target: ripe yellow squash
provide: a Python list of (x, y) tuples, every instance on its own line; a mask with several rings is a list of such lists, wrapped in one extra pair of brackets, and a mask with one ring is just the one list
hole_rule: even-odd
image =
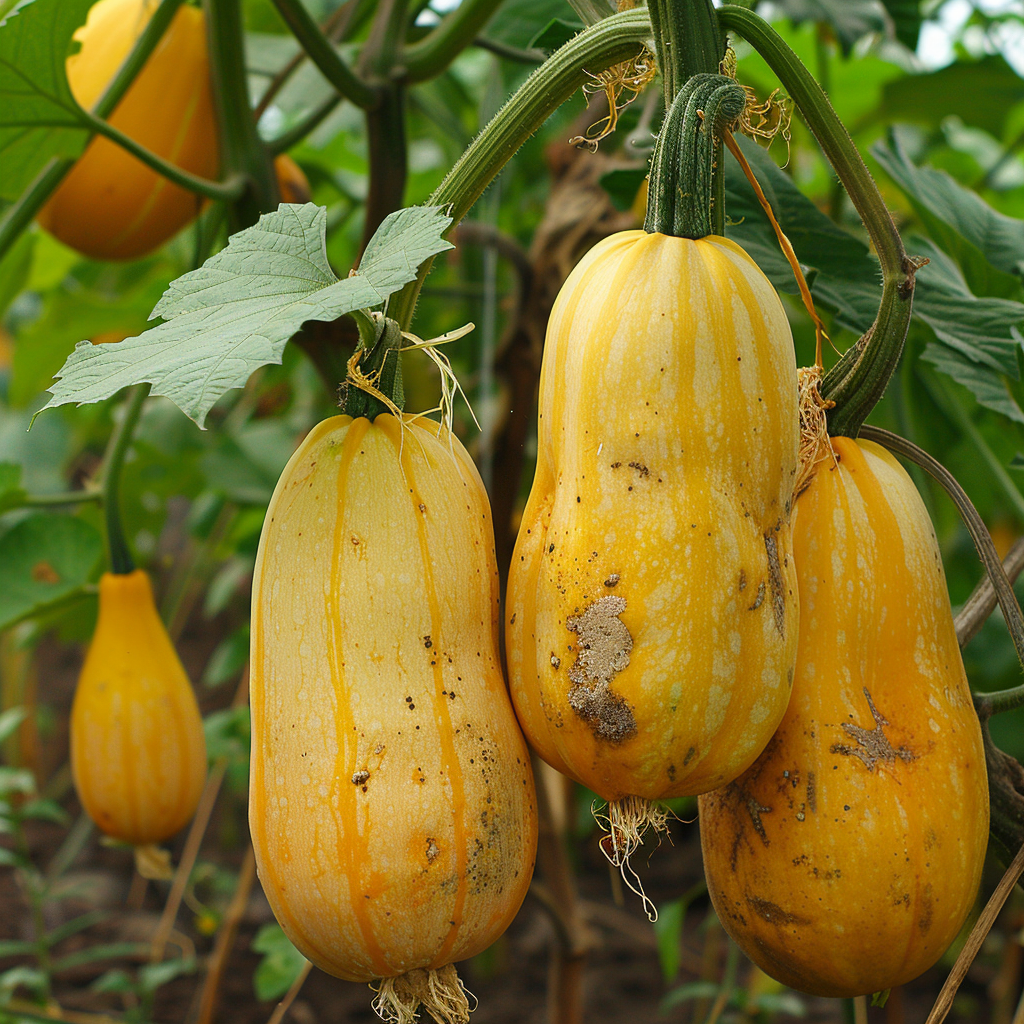
[(301, 204), (311, 202), (311, 190), (309, 182), (301, 167), (288, 154), (281, 154), (274, 159), (274, 169), (281, 202), (286, 203)]
[(113, 837), (140, 847), (160, 842), (177, 833), (193, 816), (205, 783), (207, 764), (203, 727), (193, 690), (155, 606), (147, 573), (139, 569), (127, 574), (104, 573), (100, 581), (98, 622), (75, 691), (70, 724), (71, 762), (75, 786), (85, 810), (100, 829)]
[(520, 527), (511, 569), (506, 612), (506, 640), (512, 696), (527, 738), (546, 762), (611, 801), (692, 795), (720, 786), (747, 768), (770, 739), (788, 703), (796, 650), (797, 600), (788, 522), (799, 448), (794, 349), (785, 313), (770, 283), (740, 246), (717, 235), (695, 240), (630, 230), (603, 239), (575, 268), (556, 299), (547, 331), (541, 376), (536, 474)]
[(988, 839), (988, 791), (982, 740), (959, 651), (939, 550), (927, 512), (909, 476), (889, 453), (872, 442), (833, 438), (835, 458), (822, 461), (794, 509), (794, 552), (801, 596), (799, 653), (792, 701), (777, 734), (757, 762), (734, 783), (699, 799), (705, 873), (716, 910), (727, 931), (759, 967), (786, 985), (816, 995), (853, 996), (905, 984), (932, 965), (958, 933), (975, 899)]
[[(38, 216), (39, 223), (61, 242), (94, 259), (127, 260), (151, 253), (196, 217), (204, 199), (173, 184), (108, 139), (95, 136)], [(111, 124), (156, 154), (197, 175), (216, 179), (219, 165), (218, 137), (208, 60), (204, 17), (201, 9), (185, 4), (178, 10), (166, 32), (109, 119)], [(100, 0), (90, 10), (86, 23), (74, 34), (82, 49), (67, 59), (67, 76), (78, 105), (90, 110), (129, 53), (157, 7), (159, 0)]]
[(383, 414), (373, 421), (341, 415), (322, 422), (309, 433), (285, 468), (269, 506), (254, 572), (251, 647), (252, 734), (250, 824), (261, 882), (279, 922), (301, 953), (326, 972), (355, 982), (439, 969), (483, 950), (503, 932), (520, 906), (529, 885), (536, 844), (536, 798), (528, 753), (508, 699), (498, 652), (498, 582), (489, 505), (479, 475), (457, 438), (432, 420)]

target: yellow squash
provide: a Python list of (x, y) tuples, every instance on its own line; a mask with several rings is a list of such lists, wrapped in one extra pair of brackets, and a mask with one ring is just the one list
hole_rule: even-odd
[(509, 581), (506, 632), (511, 691), (528, 740), (549, 764), (612, 801), (697, 794), (733, 779), (756, 758), (777, 726), (788, 702), (796, 648), (797, 599), (790, 547), (790, 503), (797, 463), (798, 419), (793, 346), (785, 313), (770, 283), (738, 245), (715, 235), (698, 241), (628, 230), (596, 245), (570, 275), (557, 298), (548, 327), (541, 378), (536, 476), (521, 523)]
[(939, 550), (928, 515), (911, 479), (890, 454), (872, 442), (833, 438), (836, 461), (824, 459), (794, 509), (794, 549), (801, 599), (800, 643), (792, 701), (778, 732), (757, 762), (734, 783), (699, 800), (705, 873), (716, 910), (728, 932), (755, 963), (780, 982), (815, 995), (850, 996), (883, 990), (912, 980), (936, 961), (960, 930), (977, 892), (988, 836), (987, 776), (981, 736), (960, 656)]
[[(94, 259), (125, 260), (145, 255), (159, 247), (197, 216), (204, 199), (171, 183), (114, 143), (102, 137), (95, 137), (38, 216), (41, 225), (65, 244)], [(218, 141), (203, 12), (187, 3), (178, 10), (165, 34), (109, 119), (110, 123), (153, 152), (188, 171), (207, 178), (217, 178), (219, 162)], [(129, 53), (158, 5), (158, 0), (100, 0), (90, 10), (86, 24), (74, 34), (82, 49), (67, 59), (67, 74), (73, 95), (80, 106), (90, 110)]]
[(250, 824), (260, 878), (278, 920), (296, 947), (322, 970), (349, 980), (387, 979), (420, 969), (434, 970), (483, 950), (501, 934), (516, 913), (529, 885), (536, 843), (535, 791), (528, 754), (508, 699), (498, 654), (498, 583), (489, 506), (476, 468), (456, 438), (430, 419), (381, 415), (375, 421), (338, 415), (312, 429), (282, 473), (269, 508), (254, 572), (251, 648), (252, 738)]
[(149, 577), (140, 569), (124, 575), (106, 573), (100, 579), (99, 618), (75, 692), (70, 725), (71, 763), (76, 789), (86, 811), (102, 832), (138, 847), (158, 843), (177, 833), (192, 817), (204, 786), (207, 765), (203, 727), (193, 690), (154, 604)]

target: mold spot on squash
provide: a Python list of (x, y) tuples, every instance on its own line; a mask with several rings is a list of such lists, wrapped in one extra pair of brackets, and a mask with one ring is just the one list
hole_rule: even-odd
[(785, 590), (782, 571), (778, 553), (777, 542), (773, 531), (764, 535), (764, 540), (768, 561), (769, 581), (775, 624), (780, 636), (785, 636)]
[(808, 920), (785, 910), (777, 904), (766, 899), (748, 894), (745, 901), (757, 915), (767, 922), (774, 924), (794, 925), (795, 924), (806, 925), (810, 923)]
[(745, 803), (755, 830), (765, 846), (771, 845), (761, 818), (761, 814), (770, 813), (773, 808), (761, 805), (757, 798), (750, 796)]
[(364, 785), (368, 780), (370, 776), (370, 772), (364, 769), (356, 772), (352, 775), (351, 780), (352, 784), (359, 786)]
[(906, 764), (916, 759), (916, 755), (903, 746), (895, 750), (882, 727), (891, 724), (878, 711), (868, 690), (865, 686), (863, 690), (876, 726), (870, 731), (859, 726), (842, 722), (842, 730), (857, 742), (857, 747), (835, 743), (830, 748), (830, 752), (859, 758), (870, 772), (879, 761), (892, 766), (898, 758)]
[(609, 685), (613, 677), (629, 665), (629, 654), (633, 646), (633, 638), (619, 616), (626, 606), (625, 598), (607, 596), (594, 601), (581, 615), (567, 619), (565, 626), (579, 637), (577, 659), (569, 671), (570, 686), (568, 702), (578, 716), (586, 722), (598, 738), (618, 743), (636, 734), (636, 724), (632, 706), (620, 695), (612, 692)]
[(427, 838), (426, 843), (426, 858), (428, 863), (432, 863), (437, 857), (440, 852), (435, 840), (432, 838)]

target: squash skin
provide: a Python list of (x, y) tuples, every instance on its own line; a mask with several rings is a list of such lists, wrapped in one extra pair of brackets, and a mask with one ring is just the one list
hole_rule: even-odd
[(286, 153), (282, 153), (275, 158), (273, 163), (281, 203), (302, 204), (311, 202), (311, 190), (309, 182), (304, 172), (294, 159)]
[(759, 967), (789, 986), (819, 996), (855, 996), (898, 986), (918, 976), (935, 962), (958, 933), (974, 901), (987, 848), (989, 806), (984, 750), (959, 650), (939, 550), (927, 512), (909, 476), (889, 453), (872, 442), (833, 438), (838, 464), (824, 461), (794, 508), (794, 540), (801, 598), (800, 643), (792, 702), (779, 731), (757, 763), (733, 784), (699, 799), (705, 871), (713, 903), (726, 930)]
[(192, 686), (155, 607), (150, 580), (143, 570), (121, 575), (106, 573), (100, 579), (99, 617), (74, 696), (70, 725), (71, 764), (76, 790), (87, 813), (104, 833), (137, 846), (159, 843), (178, 832), (192, 818), (205, 784), (207, 764), (203, 726)]
[(498, 653), (498, 582), (489, 505), (475, 466), (459, 442), (431, 420), (381, 415), (373, 421), (336, 416), (312, 429), (282, 474), (268, 510), (254, 573), (250, 687), (252, 716), (250, 825), (261, 882), (279, 922), (301, 953), (326, 972), (354, 982), (396, 976), (415, 968), (436, 968), (473, 955), (490, 945), (515, 917), (530, 883), (537, 833), (536, 798), (529, 756), (508, 699)]
[[(798, 419), (795, 366), (789, 323), (770, 283), (738, 245), (715, 236), (697, 241), (629, 230), (606, 238), (587, 254), (564, 284), (549, 321), (540, 386), (537, 470), (512, 557), (505, 622), (511, 692), (528, 740), (546, 762), (611, 801), (631, 796), (653, 799), (692, 795), (717, 787), (742, 772), (767, 744), (788, 703), (796, 650), (797, 601), (789, 528), (790, 502), (797, 465)], [(587, 642), (605, 649), (581, 676), (579, 661)]]
[[(156, 250), (199, 215), (204, 199), (170, 182), (109, 140), (95, 136), (38, 216), (39, 224), (62, 242), (92, 259), (129, 260)], [(184, 4), (176, 13), (165, 34), (109, 119), (110, 123), (152, 151), (189, 172), (216, 180), (219, 172), (218, 135), (208, 61), (204, 16), (200, 9)], [(100, 0), (90, 10), (86, 24), (74, 34), (82, 49), (67, 59), (67, 73), (73, 96), (87, 110), (96, 102), (141, 33), (157, 5), (156, 0)]]

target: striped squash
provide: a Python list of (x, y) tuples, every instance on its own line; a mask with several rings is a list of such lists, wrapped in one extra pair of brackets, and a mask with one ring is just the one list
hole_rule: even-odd
[(536, 475), (520, 527), (509, 582), (506, 629), (511, 692), (527, 738), (546, 762), (610, 800), (687, 796), (715, 788), (744, 771), (766, 745), (788, 702), (796, 647), (797, 606), (789, 529), (790, 503), (797, 463), (798, 423), (794, 353), (786, 316), (771, 284), (738, 245), (715, 235), (697, 241), (639, 230), (612, 235), (589, 251), (564, 284), (549, 320), (541, 377)]
[(148, 574), (138, 569), (128, 574), (104, 573), (99, 584), (99, 618), (75, 691), (70, 724), (71, 765), (76, 789), (85, 811), (104, 833), (137, 847), (161, 842), (178, 832), (193, 816), (205, 782), (207, 765), (203, 727), (193, 690), (155, 606)]
[(835, 462), (824, 460), (794, 508), (794, 548), (801, 598), (800, 638), (793, 698), (780, 728), (760, 759), (734, 783), (699, 800), (705, 872), (717, 914), (736, 943), (766, 972), (791, 987), (817, 995), (854, 996), (907, 983), (932, 965), (956, 936), (974, 902), (988, 841), (988, 791), (982, 739), (959, 651), (939, 550), (927, 512), (909, 476), (890, 454), (874, 443), (834, 437)]
[(529, 884), (536, 843), (535, 791), (528, 754), (508, 700), (497, 644), (498, 583), (489, 506), (478, 473), (458, 440), (432, 420), (382, 415), (374, 420), (337, 416), (314, 427), (288, 463), (270, 502), (254, 573), (251, 648), (252, 737), (250, 823), (260, 878), (278, 920), (296, 947), (322, 970), (348, 980), (388, 979), (421, 969), (434, 970), (479, 952), (497, 938), (515, 916)]
[[(149, 254), (198, 216), (203, 198), (172, 184), (109, 139), (95, 136), (38, 216), (40, 224), (63, 243), (94, 259), (126, 260)], [(153, 152), (185, 170), (207, 178), (217, 178), (219, 165), (217, 130), (207, 50), (203, 10), (186, 4), (179, 8), (165, 34), (109, 119), (111, 124)], [(130, 52), (157, 7), (159, 0), (99, 0), (90, 10), (86, 24), (74, 34), (82, 49), (67, 58), (67, 75), (74, 98), (83, 108), (91, 109)]]

